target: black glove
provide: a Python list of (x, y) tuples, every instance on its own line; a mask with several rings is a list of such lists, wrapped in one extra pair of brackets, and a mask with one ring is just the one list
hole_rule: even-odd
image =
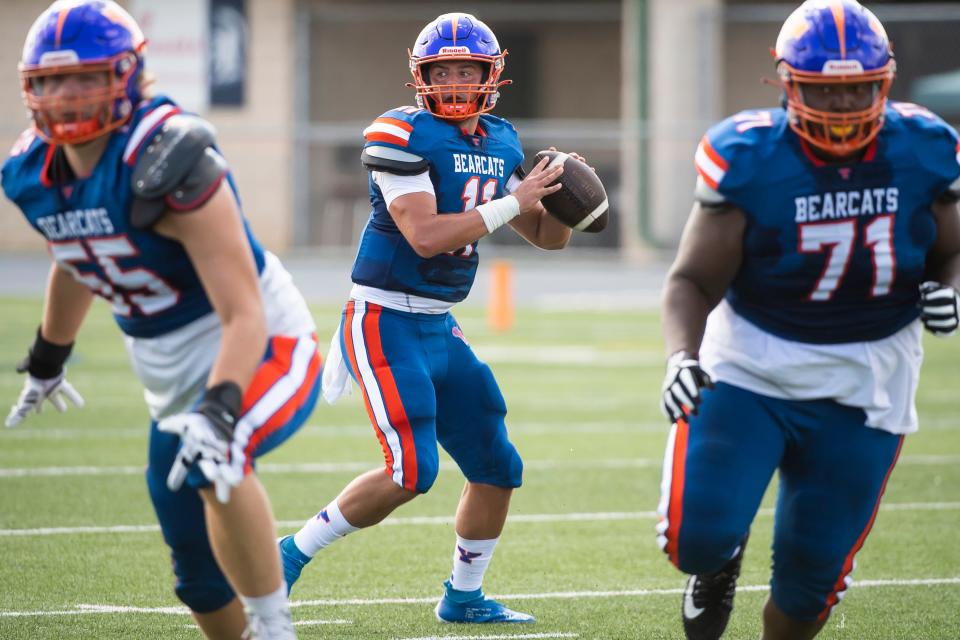
[(920, 318), (923, 324), (928, 331), (940, 337), (947, 337), (953, 335), (960, 324), (960, 294), (951, 286), (928, 280), (920, 285), (920, 297), (919, 306), (921, 310)]
[(687, 412), (696, 416), (701, 398), (701, 389), (706, 388), (712, 389), (714, 384), (711, 378), (702, 368), (698, 359), (685, 351), (680, 351), (670, 356), (667, 362), (667, 371), (662, 388), (661, 410), (673, 424), (686, 416)]

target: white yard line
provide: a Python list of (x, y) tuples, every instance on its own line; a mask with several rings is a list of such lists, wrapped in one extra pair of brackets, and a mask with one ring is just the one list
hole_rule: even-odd
[[(139, 607), (96, 604), (77, 604), (74, 609), (19, 611), (0, 611), (0, 617), (24, 617), (143, 613), (147, 614), (188, 615), (189, 611), (184, 607)], [(684, 588), (673, 588), (590, 591), (575, 591), (509, 594), (491, 594), (492, 598), (504, 600), (539, 600), (597, 598), (641, 597), (682, 594)], [(291, 601), (291, 608), (319, 606), (373, 606), (397, 604), (419, 604), (436, 603), (437, 595), (425, 597), (408, 598), (338, 599), (323, 599)], [(960, 585), (960, 577), (942, 578), (892, 579), (855, 580), (851, 586), (856, 589), (865, 588)], [(738, 586), (737, 590), (743, 592), (766, 592), (769, 588), (768, 584)]]
[(553, 633), (548, 632), (544, 633), (518, 634), (482, 635), (455, 635), (427, 636), (411, 638), (398, 638), (395, 640), (496, 640), (519, 639), (536, 639), (559, 638), (576, 638), (580, 635), (575, 633), (553, 632)]
[[(0, 478), (99, 476), (118, 476), (141, 475), (145, 472), (143, 466), (124, 465), (120, 466), (69, 466), (0, 468)], [(662, 458), (609, 458), (603, 459), (569, 460), (532, 460), (524, 462), (524, 469), (529, 470), (584, 469), (620, 469), (659, 468), (662, 463)], [(295, 474), (299, 473), (330, 474), (366, 471), (377, 466), (377, 461), (349, 461), (325, 463), (261, 463), (256, 466), (259, 474)], [(901, 466), (930, 466), (953, 465), (960, 463), (960, 455), (904, 455), (897, 463)], [(439, 468), (443, 471), (460, 471), (453, 461), (442, 461)]]
[[(556, 434), (615, 434), (666, 433), (668, 428), (663, 420), (649, 420), (630, 422), (619, 419), (561, 424), (554, 422), (508, 422), (508, 429), (513, 435)], [(134, 427), (110, 429), (77, 427), (57, 428), (37, 428), (29, 425), (15, 429), (1, 431), (0, 442), (4, 440), (72, 440), (107, 439), (114, 440), (147, 439), (148, 426), (145, 422), (142, 427)], [(331, 425), (315, 421), (298, 431), (295, 438), (371, 438), (372, 428), (369, 424)], [(960, 422), (950, 417), (923, 419), (921, 426), (921, 431), (954, 431), (960, 429)], [(513, 404), (510, 393), (507, 404)], [(939, 457), (921, 455), (916, 457)]]
[(492, 364), (540, 365), (549, 364), (561, 364), (596, 367), (622, 368), (661, 365), (663, 361), (662, 355), (654, 351), (617, 351), (601, 350), (589, 346), (567, 345), (540, 345), (536, 346), (504, 345), (474, 345), (474, 349), (480, 359)]
[[(145, 472), (143, 466), (73, 466), (61, 467), (0, 468), (0, 478), (98, 476), (118, 476), (141, 475)], [(524, 468), (528, 470), (586, 469), (628, 469), (658, 467), (662, 463), (662, 459), (642, 458), (623, 459), (565, 460), (539, 460), (525, 461)], [(376, 467), (379, 462), (371, 460), (333, 463), (261, 463), (257, 465), (258, 473), (271, 474), (305, 473), (322, 474), (330, 474), (367, 471)], [(459, 471), (459, 467), (451, 461), (444, 461), (439, 464), (442, 471)]]
[[(640, 597), (683, 594), (684, 587), (673, 588), (591, 591), (577, 591), (509, 594), (492, 594), (488, 597), (499, 600), (540, 600), (594, 598)], [(348, 599), (344, 600), (326, 599), (295, 601), (291, 602), (291, 607), (326, 606), (345, 606), (349, 605), (360, 606), (394, 604), (415, 604), (436, 603), (437, 596), (418, 598)], [(950, 585), (960, 585), (960, 577), (944, 578), (896, 579), (853, 581), (851, 586), (857, 588)], [(752, 592), (764, 592), (770, 589), (768, 584), (759, 585), (737, 585), (737, 591)]]
[[(657, 432), (664, 433), (669, 429), (662, 420), (637, 422), (626, 422), (622, 420), (595, 420), (573, 424), (561, 424), (554, 422), (510, 422), (507, 427), (512, 434), (603, 433), (636, 433)], [(105, 439), (114, 440), (147, 439), (149, 429), (146, 423), (142, 427), (103, 429), (78, 427), (74, 428), (39, 428), (27, 427), (3, 431), (0, 440), (74, 440)], [(301, 428), (294, 437), (301, 438), (372, 438), (372, 427), (369, 423), (350, 425), (327, 425), (320, 423), (312, 423)]]
[[(354, 623), (350, 620), (334, 619), (336, 620), (322, 620), (318, 619), (316, 620), (298, 620), (293, 622), (293, 626), (304, 626), (327, 625), (349, 625)], [(194, 624), (183, 625), (190, 629), (199, 629), (199, 625)], [(184, 612), (177, 611), (178, 614)]]
[[(655, 511), (635, 511), (633, 512), (585, 512), (542, 514), (517, 514), (507, 517), (510, 524), (530, 523), (583, 522), (596, 522), (650, 520), (658, 517)], [(159, 525), (114, 525), (110, 526), (80, 526), (0, 529), (0, 537), (18, 537), (83, 534), (99, 534), (150, 533), (159, 532)], [(880, 512), (921, 511), (951, 511), (960, 510), (960, 502), (921, 502), (917, 503), (895, 503), (881, 504)], [(452, 516), (429, 516), (389, 517), (378, 526), (421, 526), (450, 525), (455, 520)], [(282, 520), (277, 522), (278, 528), (299, 528), (305, 520)], [(771, 517), (775, 511), (771, 508), (763, 508), (758, 511), (758, 516)]]

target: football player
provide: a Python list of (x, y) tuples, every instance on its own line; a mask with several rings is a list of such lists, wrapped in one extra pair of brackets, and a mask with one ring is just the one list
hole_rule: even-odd
[(498, 100), (505, 55), (491, 29), (471, 14), (451, 13), (439, 16), (422, 30), (409, 56), (417, 106), (390, 109), (365, 129), (362, 161), (369, 173), (369, 190), (373, 211), (363, 232), (352, 274), (353, 287), (324, 371), (324, 396), (332, 400), (348, 382), (348, 373), (359, 383), (369, 417), (384, 452), (385, 466), (359, 476), (294, 535), (282, 539), (280, 545), (288, 585), (299, 579), (302, 567), (322, 549), (351, 532), (378, 523), (398, 507), (430, 489), (438, 474), (438, 443), (452, 456), (467, 479), (457, 510), (453, 570), (434, 613), (441, 622), (533, 622), (533, 616), (511, 610), (484, 595), (480, 585), (503, 528), (512, 491), (521, 485), (522, 460), (506, 434), (504, 399), (488, 366), (477, 358), (449, 310), (468, 295), (478, 266), (478, 240), (506, 224), (536, 247), (558, 250), (566, 245), (572, 231), (547, 214), (539, 199), (560, 187), (552, 184), (563, 170), (539, 162), (525, 178), (521, 170), (523, 155), (517, 133), (509, 122), (489, 114)]
[(207, 122), (185, 113), (167, 96), (150, 97), (144, 72), (145, 37), (123, 8), (107, 0), (55, 1), (34, 23), (27, 36), (20, 65), (23, 95), (34, 125), (19, 138), (2, 169), (3, 190), (47, 242), (53, 261), (47, 284), (42, 322), (20, 370), (28, 376), (5, 425), (17, 426), (48, 400), (63, 412), (67, 400), (82, 406), (82, 398), (65, 377), (65, 365), (94, 294), (109, 300), (151, 415), (147, 485), (165, 540), (171, 549), (178, 597), (189, 607), (201, 629), (210, 638), (239, 638), (247, 626), (255, 638), (294, 638), (269, 501), (253, 470), (254, 459), (287, 439), (307, 417), (319, 393), (319, 361), (313, 321), (301, 296), (277, 258), (260, 247), (243, 218), (232, 177)]
[(741, 112), (709, 129), (696, 151), (697, 197), (664, 290), (662, 318), (668, 359), (661, 404), (673, 424), (665, 456), (658, 530), (660, 545), (680, 571), (690, 574), (681, 609), (688, 639), (720, 638), (729, 618), (748, 531), (773, 472), (780, 473), (772, 556), (771, 592), (763, 611), (763, 638), (811, 638), (818, 633), (850, 583), (856, 556), (871, 529), (883, 491), (907, 434), (918, 428), (915, 398), (922, 355), (921, 328), (943, 337), (957, 331), (960, 278), (960, 170), (957, 133), (923, 106), (886, 100), (896, 67), (882, 23), (856, 0), (808, 0), (786, 19), (775, 45), (776, 64), (784, 95), (783, 108)]

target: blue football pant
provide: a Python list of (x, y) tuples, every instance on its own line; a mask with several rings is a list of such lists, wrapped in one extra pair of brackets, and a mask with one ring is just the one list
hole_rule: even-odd
[(846, 590), (855, 557), (872, 527), (883, 491), (900, 451), (904, 437), (865, 426), (865, 412), (827, 400), (798, 401), (770, 398), (721, 382), (712, 390), (705, 391), (698, 415), (674, 425), (668, 441), (661, 489), (659, 543), (678, 569), (690, 574), (712, 573), (723, 566), (746, 535), (774, 472), (778, 470), (780, 482), (775, 514), (771, 595), (777, 606), (788, 615), (801, 620), (825, 619)]
[(341, 347), (350, 372), (361, 388), (368, 414), (384, 453), (387, 474), (401, 487), (421, 493), (428, 491), (436, 479), (439, 467), (438, 443), (450, 454), (469, 481), (509, 488), (521, 486), (522, 460), (508, 437), (505, 424), (506, 406), (490, 368), (476, 357), (451, 314), (425, 314), (396, 311), (372, 303), (350, 300), (344, 310), (341, 328)]
[[(213, 556), (204, 519), (203, 503), (197, 490), (210, 484), (195, 465), (189, 473), (183, 487), (178, 492), (170, 492), (165, 482), (181, 443), (177, 435), (158, 431), (156, 421), (150, 424), (149, 463), (146, 473), (147, 484), (165, 541), (170, 548), (176, 580), (175, 593), (193, 611), (200, 613), (216, 611), (230, 602), (235, 595)], [(254, 459), (276, 447), (294, 434), (309, 416), (319, 396), (321, 359), (317, 351), (315, 336), (290, 337), (276, 335), (270, 339), (265, 357), (244, 394), (241, 417), (235, 430), (248, 429), (248, 444), (246, 448), (246, 473), (251, 472)]]

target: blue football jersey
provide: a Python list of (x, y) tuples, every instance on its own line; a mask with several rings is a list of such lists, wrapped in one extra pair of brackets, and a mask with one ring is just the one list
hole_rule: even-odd
[[(481, 115), (476, 135), (464, 134), (457, 124), (440, 119), (421, 109), (403, 107), (386, 112), (365, 130), (365, 152), (425, 161), (436, 195), (438, 213), (444, 215), (456, 214), (473, 209), (478, 205), (503, 196), (505, 184), (524, 159), (516, 129), (507, 121), (487, 114)], [(478, 263), (477, 242), (459, 250), (425, 259), (419, 256), (404, 238), (389, 213), (379, 187), (370, 175), (368, 179), (372, 212), (362, 235), (352, 273), (353, 283), (451, 302), (459, 302), (467, 296), (474, 281)]]
[(820, 344), (875, 340), (891, 335), (918, 317), (918, 286), (923, 279), (927, 254), (935, 238), (936, 226), (930, 205), (960, 178), (960, 158), (956, 131), (928, 110), (910, 103), (889, 103), (881, 131), (859, 162), (836, 164), (821, 162), (789, 127), (784, 109), (742, 112), (712, 127), (697, 149), (698, 199), (707, 205), (725, 201), (741, 209), (746, 217), (742, 265), (725, 297), (737, 313), (766, 331), (787, 339)]
[[(52, 258), (98, 295), (110, 301), (115, 320), (125, 334), (136, 337), (153, 337), (176, 329), (211, 312), (212, 308), (199, 279), (182, 245), (149, 230), (136, 229), (129, 223), (129, 211), (133, 196), (131, 177), (141, 150), (152, 138), (164, 120), (181, 110), (166, 97), (158, 97), (140, 104), (127, 125), (111, 134), (105, 150), (92, 174), (84, 178), (56, 176), (57, 149), (27, 130), (17, 141), (2, 168), (2, 184), (5, 193), (21, 210), (31, 225), (46, 238)], [(263, 251), (243, 221), (259, 273), (264, 265)], [(226, 177), (233, 189), (232, 177)]]

